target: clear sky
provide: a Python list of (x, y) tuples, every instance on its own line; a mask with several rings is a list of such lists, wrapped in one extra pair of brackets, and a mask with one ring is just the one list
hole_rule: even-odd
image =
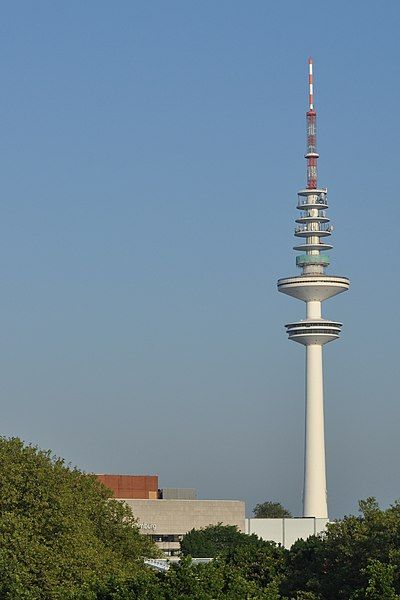
[(305, 185), (305, 114), (307, 103), (307, 57), (312, 54), (315, 64), (315, 102), (318, 113), (319, 183), (329, 188), (330, 214), (334, 228), (331, 274), (350, 276), (351, 291), (325, 303), (325, 317), (344, 322), (342, 339), (325, 348), (325, 384), (328, 487), (331, 517), (356, 511), (358, 499), (374, 494), (385, 506), (400, 497), (399, 298), (399, 264), (400, 2), (322, 2), (202, 0), (75, 2), (3, 2), (0, 11), (0, 192), (0, 365), (1, 432), (50, 449), (87, 471), (121, 473), (159, 473), (160, 485), (196, 487), (201, 498), (244, 498), (249, 509), (264, 499), (279, 500), (296, 514), (301, 512), (304, 414), (304, 348), (287, 341), (283, 323), (304, 317), (303, 304), (276, 292), (276, 279), (296, 273), (293, 231), (297, 190)]

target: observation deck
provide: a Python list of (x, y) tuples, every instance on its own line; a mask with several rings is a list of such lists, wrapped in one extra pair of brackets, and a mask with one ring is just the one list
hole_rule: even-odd
[(288, 324), (285, 325), (290, 340), (295, 341), (304, 345), (310, 345), (314, 344), (319, 345), (323, 345), (338, 338), (340, 334), (342, 323), (321, 319), (310, 319)]
[(311, 195), (316, 195), (320, 196), (327, 195), (327, 188), (305, 188), (298, 191), (298, 196), (307, 197)]
[(331, 220), (324, 214), (324, 211), (319, 211), (323, 214), (319, 214), (315, 216), (310, 216), (310, 215), (306, 213), (296, 219), (295, 220), (296, 223), (303, 224), (307, 224), (312, 222), (323, 223), (327, 223)]
[(278, 280), (278, 291), (307, 302), (312, 301), (322, 301), (327, 299), (347, 290), (350, 283), (348, 277), (330, 276), (323, 274), (315, 275), (302, 275), (295, 277), (283, 278)]
[[(324, 224), (320, 225), (314, 217), (309, 217), (310, 225), (313, 222), (317, 223), (318, 229), (308, 229), (308, 226), (302, 227), (299, 226), (295, 228), (295, 233), (293, 234), (297, 237), (302, 237), (306, 238), (314, 236), (323, 237), (331, 235), (334, 227)], [(326, 220), (329, 221), (329, 219)]]
[(315, 189), (306, 189), (298, 191), (298, 200), (297, 209), (302, 210), (318, 209), (319, 210), (328, 209), (327, 193), (327, 189), (321, 188), (317, 188)]

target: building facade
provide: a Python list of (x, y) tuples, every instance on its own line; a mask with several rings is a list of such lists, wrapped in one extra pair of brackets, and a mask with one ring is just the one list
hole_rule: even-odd
[(131, 475), (109, 474), (97, 474), (97, 478), (108, 488), (110, 489), (115, 497), (121, 499), (129, 498), (130, 499), (147, 499), (156, 500), (158, 497), (158, 475)]
[(98, 478), (111, 492), (116, 499), (124, 502), (131, 508), (133, 515), (137, 518), (139, 528), (142, 534), (151, 536), (158, 546), (168, 556), (179, 555), (181, 538), (191, 530), (219, 524), (236, 526), (240, 532), (245, 532), (245, 502), (236, 500), (198, 500), (196, 490), (192, 488), (158, 488), (158, 475), (129, 475), (97, 474)]
[(140, 530), (143, 534), (151, 536), (158, 546), (168, 556), (179, 554), (182, 537), (191, 530), (219, 524), (236, 526), (240, 532), (245, 532), (245, 502), (236, 500), (200, 500), (162, 499), (155, 501), (151, 500), (125, 499), (125, 503), (131, 508), (132, 512), (137, 519)]

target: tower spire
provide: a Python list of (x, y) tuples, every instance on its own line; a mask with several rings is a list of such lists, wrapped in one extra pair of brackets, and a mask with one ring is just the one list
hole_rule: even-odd
[(314, 110), (313, 97), (313, 61), (312, 57), (309, 57), (308, 61), (309, 69), (309, 109), (310, 111)]
[(307, 130), (307, 148), (305, 156), (307, 160), (307, 188), (312, 189), (317, 188), (317, 160), (319, 157), (316, 147), (316, 112), (314, 109), (314, 95), (313, 72), (313, 60), (310, 56), (308, 60), (309, 74), (308, 72), (309, 92), (309, 108), (306, 114)]
[(278, 280), (278, 291), (306, 302), (306, 318), (302, 321), (286, 324), (289, 339), (306, 346), (306, 415), (304, 469), (303, 517), (328, 518), (326, 486), (324, 430), (322, 349), (325, 344), (338, 338), (342, 327), (341, 323), (327, 320), (322, 317), (322, 301), (348, 290), (350, 281), (345, 277), (326, 275), (324, 270), (329, 264), (328, 257), (320, 251), (332, 250), (332, 246), (324, 242), (324, 238), (331, 235), (332, 231), (326, 212), (328, 205), (326, 188), (317, 188), (317, 160), (319, 156), (316, 150), (316, 113), (314, 109), (313, 62), (310, 57), (308, 61), (309, 89), (309, 108), (306, 114), (307, 124), (307, 188), (299, 191), (297, 208), (301, 214), (296, 220), (295, 237), (304, 239), (304, 243), (297, 245), (294, 250), (305, 252), (296, 258), (296, 265), (302, 268), (301, 275)]

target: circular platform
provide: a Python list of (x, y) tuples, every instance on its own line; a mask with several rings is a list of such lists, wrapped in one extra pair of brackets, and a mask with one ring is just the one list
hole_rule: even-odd
[(327, 188), (314, 188), (312, 189), (306, 188), (298, 191), (297, 194), (299, 196), (304, 196), (317, 195), (321, 196), (322, 195), (327, 195), (328, 192)]
[(328, 217), (324, 216), (303, 216), (296, 219), (295, 220), (296, 223), (302, 224), (306, 224), (312, 222), (327, 223), (331, 220)]
[[(323, 243), (308, 243), (304, 244), (301, 244), (292, 248), (297, 251), (303, 251), (305, 252), (313, 250), (320, 250), (324, 251), (332, 249), (333, 247), (332, 245)], [(317, 237), (319, 236), (314, 236)]]
[(317, 344), (318, 345), (323, 345), (338, 338), (340, 334), (342, 323), (320, 319), (314, 320), (306, 320), (285, 325), (289, 339), (305, 345)]
[(321, 275), (299, 275), (301, 276), (279, 279), (277, 283), (278, 291), (302, 300), (306, 302), (311, 301), (322, 301), (348, 290), (350, 282), (348, 278), (344, 277)]
[(322, 230), (324, 229), (314, 230), (301, 229), (299, 230), (295, 230), (294, 236), (304, 238), (315, 237), (324, 237), (329, 236), (333, 233), (332, 232), (331, 230)]
[(328, 202), (326, 201), (322, 202), (322, 201), (317, 202), (319, 203), (303, 202), (304, 203), (299, 202), (297, 205), (297, 209), (306, 211), (307, 210), (316, 209), (320, 210), (324, 210), (328, 209)]

